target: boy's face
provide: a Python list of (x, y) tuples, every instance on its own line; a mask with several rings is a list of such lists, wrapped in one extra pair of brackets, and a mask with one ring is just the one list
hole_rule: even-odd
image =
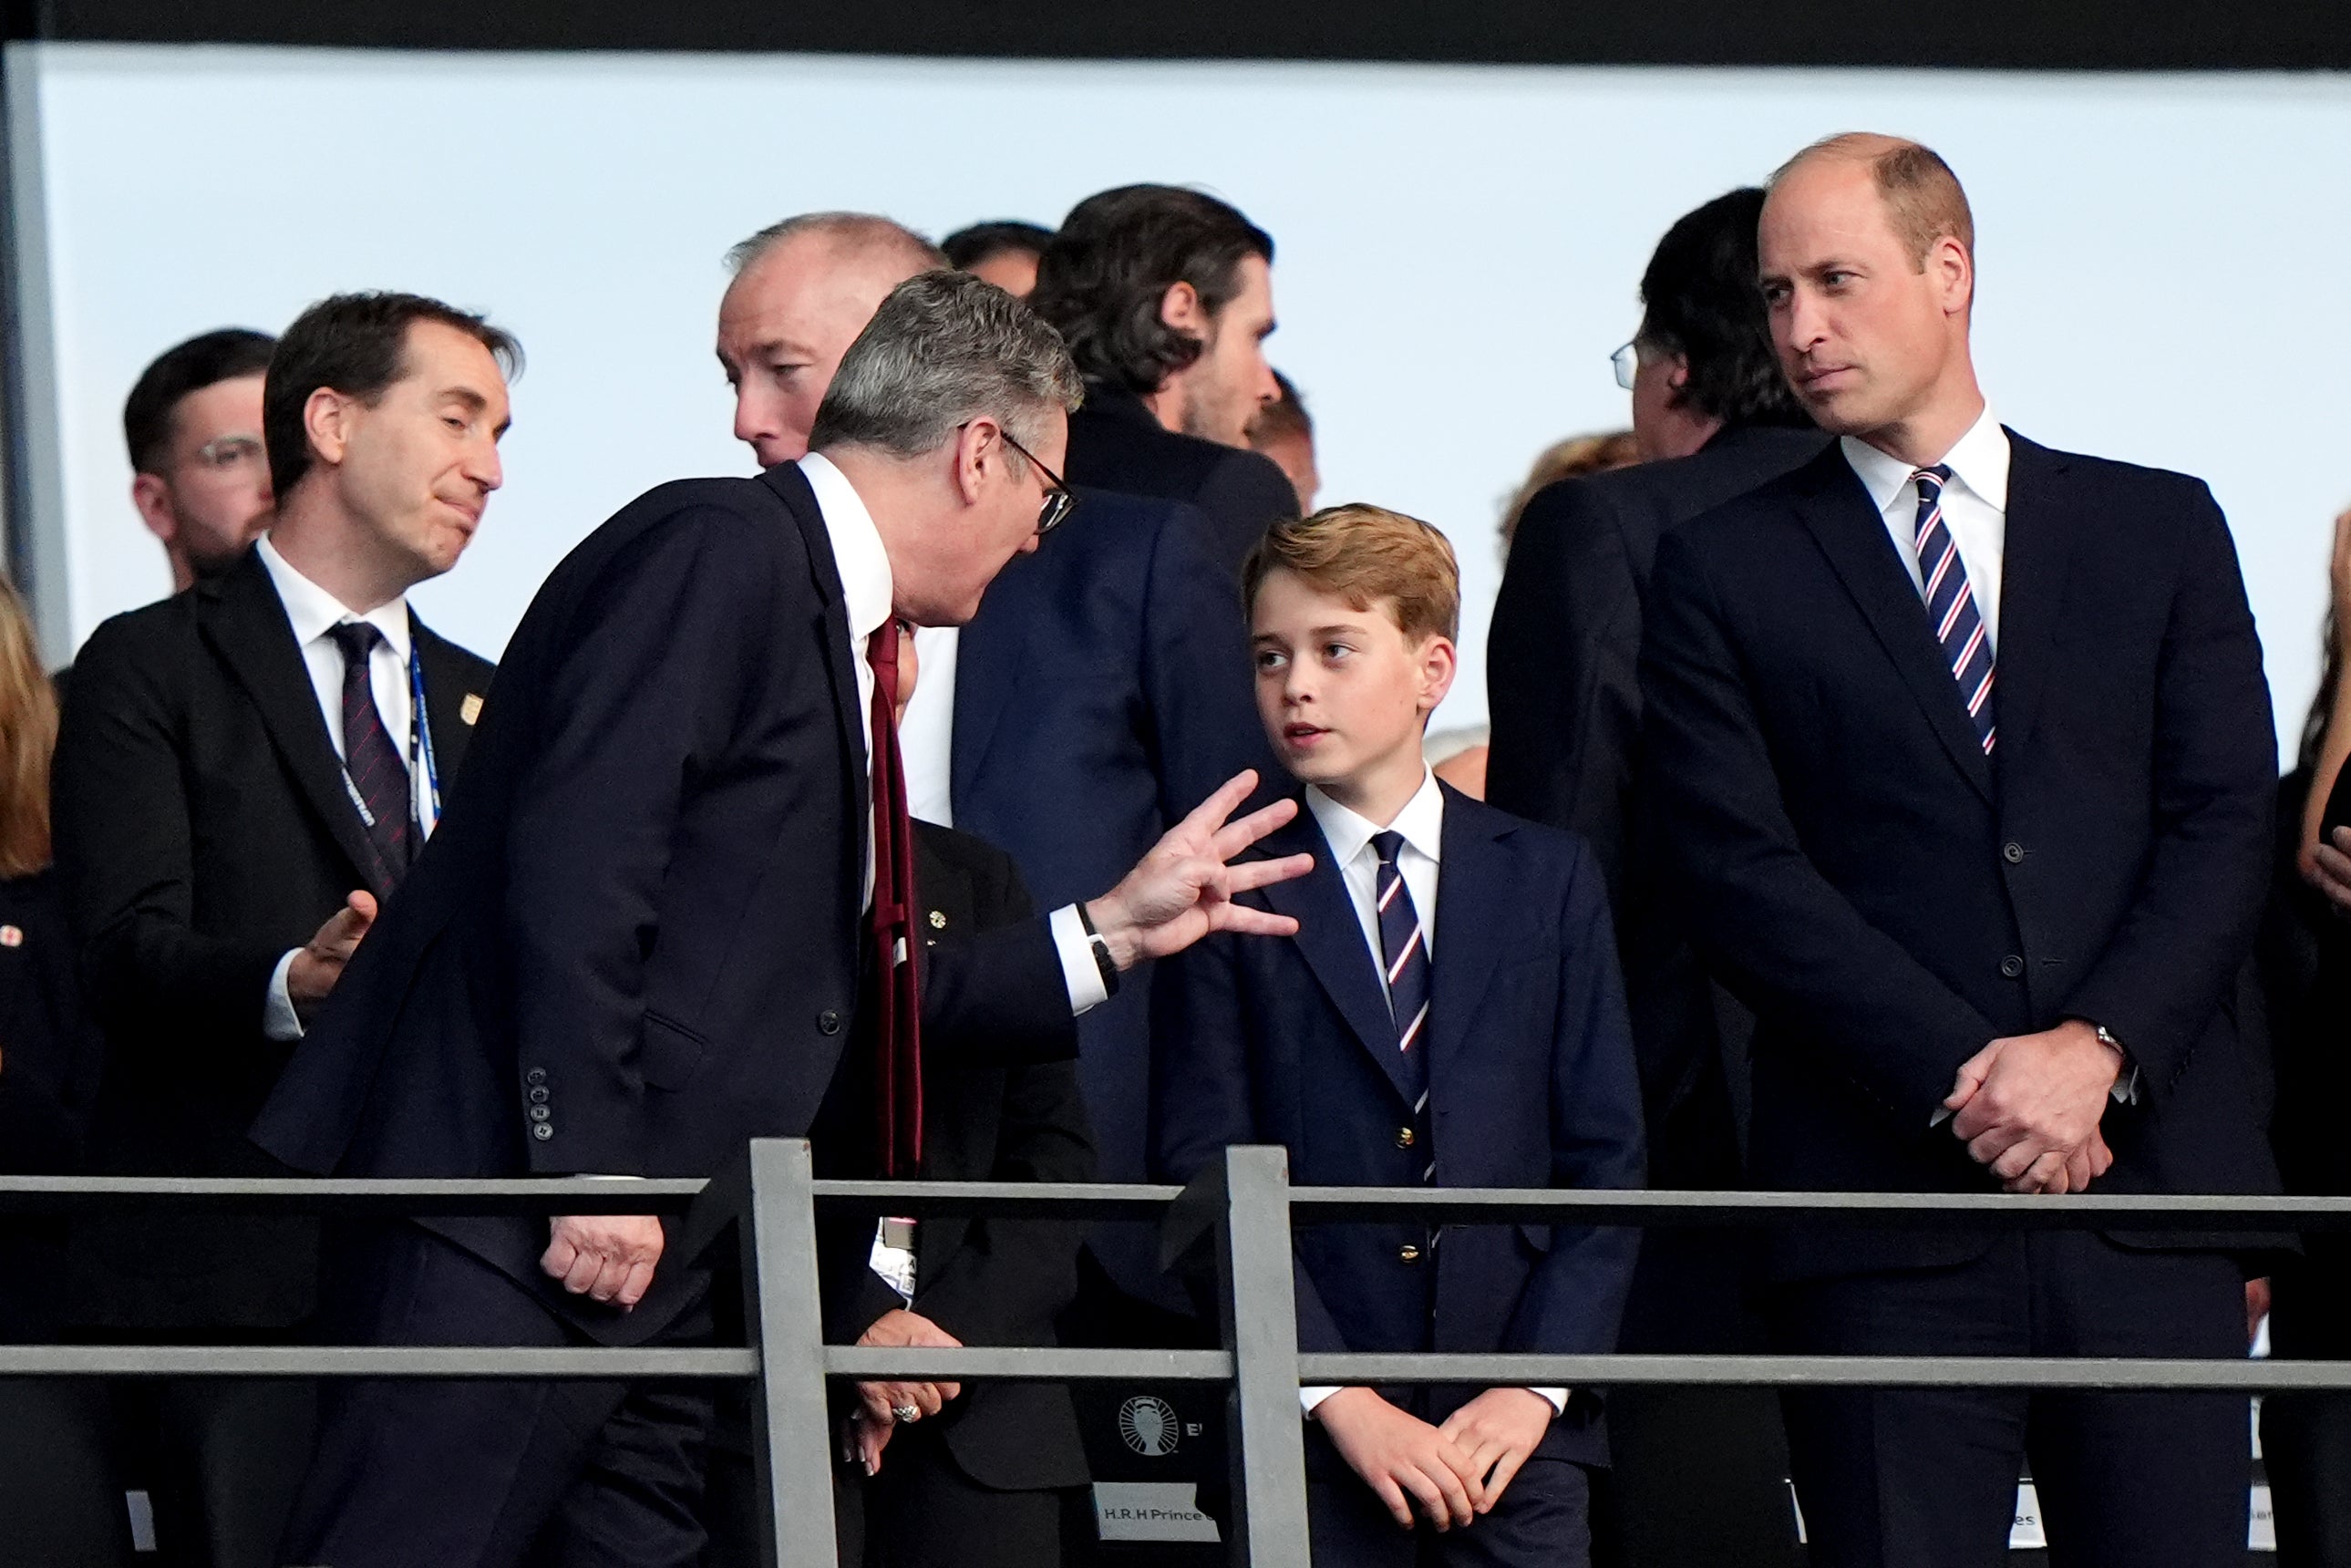
[(1455, 668), (1454, 644), (1439, 634), (1410, 638), (1398, 626), (1390, 601), (1379, 600), (1362, 611), (1288, 570), (1275, 569), (1262, 580), (1252, 606), (1253, 654), (1259, 716), (1278, 757), (1298, 779), (1327, 788), (1366, 783), (1384, 771), (1418, 770), (1426, 717), (1449, 689)]

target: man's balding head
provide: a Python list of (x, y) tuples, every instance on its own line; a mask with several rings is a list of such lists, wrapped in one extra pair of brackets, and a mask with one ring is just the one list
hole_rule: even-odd
[(737, 400), (735, 434), (751, 445), (763, 467), (804, 455), (815, 414), (842, 356), (891, 291), (909, 277), (947, 265), (940, 252), (922, 236), (889, 219), (872, 214), (827, 211), (788, 218), (748, 237), (728, 251), (727, 262), (735, 276), (721, 303), (716, 350)]
[(1865, 168), (1886, 209), (1888, 222), (1923, 271), (1928, 255), (1939, 239), (1953, 238), (1972, 258), (1974, 232), (1971, 210), (1959, 181), (1939, 154), (1916, 141), (1876, 133), (1847, 132), (1823, 139), (1798, 153), (1771, 176), (1771, 190), (1810, 165), (1838, 164)]
[(1936, 462), (1982, 411), (1967, 340), (1973, 298), (1973, 225), (1964, 193), (1945, 162), (1922, 145), (1891, 137), (1849, 133), (1813, 144), (1772, 177), (1757, 233), (1761, 278), (1776, 354), (1796, 396), (1823, 428), (1865, 439), (1912, 462)]

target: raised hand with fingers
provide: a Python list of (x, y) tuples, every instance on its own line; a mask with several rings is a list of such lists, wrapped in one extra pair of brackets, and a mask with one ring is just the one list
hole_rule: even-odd
[(298, 950), (287, 971), (287, 991), (298, 1018), (306, 1026), (333, 990), (347, 964), (378, 916), (378, 904), (372, 893), (355, 889), (347, 897), (346, 904), (326, 921), (305, 946)]
[(1226, 783), (1169, 831), (1115, 888), (1087, 904), (1088, 913), (1120, 970), (1144, 960), (1172, 956), (1217, 930), (1280, 936), (1295, 932), (1296, 921), (1233, 902), (1236, 894), (1304, 875), (1312, 866), (1309, 854), (1230, 863), (1241, 852), (1294, 817), (1297, 801), (1280, 800), (1233, 822), (1226, 821), (1257, 786), (1257, 773), (1248, 769)]
[(1487, 1504), (1487, 1490), (1468, 1452), (1454, 1436), (1395, 1406), (1371, 1388), (1350, 1387), (1330, 1394), (1311, 1412), (1348, 1466), (1375, 1492), (1402, 1529), (1413, 1528), (1416, 1508), (1439, 1531), (1469, 1525)]

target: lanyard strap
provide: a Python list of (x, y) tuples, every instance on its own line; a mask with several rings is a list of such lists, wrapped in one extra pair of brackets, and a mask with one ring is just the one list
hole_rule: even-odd
[(442, 799), (434, 747), (430, 732), (424, 678), (422, 665), (421, 648), (413, 638), (408, 667), (412, 701), (410, 750), (410, 767), (413, 779), (421, 766), (426, 785), (426, 800), (420, 810), (429, 812), (429, 819), (420, 821), (423, 831), (428, 835), (436, 827), (442, 812)]

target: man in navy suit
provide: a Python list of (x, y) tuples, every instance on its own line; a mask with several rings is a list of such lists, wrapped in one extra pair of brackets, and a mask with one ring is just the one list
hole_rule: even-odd
[[(1207, 518), (1182, 502), (1082, 487), (1068, 524), (1002, 570), (968, 624), (919, 628), (914, 643), (926, 675), (909, 705), (903, 728), (911, 810), (916, 818), (977, 833), (1013, 855), (1031, 893), (1050, 908), (1109, 884), (1224, 780), (1247, 768), (1270, 779), (1274, 764), (1254, 714), (1235, 575), (1210, 554)], [(765, 465), (796, 461), (804, 454), (816, 403), (850, 342), (893, 286), (946, 260), (916, 234), (877, 215), (826, 212), (783, 219), (734, 247), (735, 277), (720, 308), (716, 350), (737, 393), (736, 431)], [(1079, 1064), (1104, 1181), (1144, 1179), (1151, 1019), (1148, 986), (1126, 988), (1079, 1020)], [(1098, 1227), (1085, 1263), (1086, 1296), (1071, 1326), (1098, 1344), (1165, 1342), (1191, 1332), (1165, 1312), (1181, 1301), (1160, 1286), (1150, 1227)], [(1094, 1389), (1079, 1391), (1090, 1412), (1105, 1402)]]
[[(2231, 994), (2264, 899), (2276, 749), (2258, 646), (2225, 520), (2204, 486), (2185, 476), (2050, 451), (2001, 428), (1987, 408), (1970, 360), (1973, 225), (1957, 179), (1925, 148), (1879, 136), (1841, 136), (1808, 149), (1774, 178), (1759, 231), (1762, 286), (1783, 371), (1814, 418), (1842, 439), (1808, 465), (1667, 535), (1653, 574), (1643, 668), (1649, 754), (1671, 871), (1708, 961), (1757, 1012), (1751, 1176), (1768, 1187), (1866, 1191), (2273, 1192), (2278, 1178), (2255, 1124)], [(2161, 1568), (2241, 1563), (2247, 1533), (2247, 1406), (2235, 1396), (1821, 1390), (1785, 1399), (1796, 1480), (1816, 1565), (1985, 1568), (2003, 1561), (2020, 1464), (2028, 1457), (2059, 1562)], [(2227, 1238), (2036, 1231), (1835, 1230), (1781, 1237), (1771, 1248), (1770, 1304), (1782, 1344), (1803, 1352), (2241, 1357), (2245, 1271)]]
[[(254, 1135), (298, 1169), (360, 1175), (713, 1175), (752, 1137), (814, 1135), (819, 1159), (895, 1176), (923, 1168), (922, 1063), (1039, 1061), (1075, 1050), (1070, 1019), (1117, 989), (1123, 970), (1220, 929), (1288, 930), (1288, 921), (1232, 902), (1237, 892), (1305, 869), (1301, 862), (1224, 862), (1290, 816), (1284, 805), (1224, 824), (1254, 780), (1231, 780), (1108, 895), (931, 949), (914, 929), (911, 837), (894, 727), (895, 623), (968, 620), (996, 570), (1067, 514), (1068, 496), (1050, 479), (1080, 387), (1058, 339), (1022, 305), (976, 277), (934, 271), (895, 288), (844, 357), (818, 415), (810, 456), (752, 479), (691, 481), (653, 490), (597, 530), (555, 570), (518, 627), (446, 820), (285, 1073)], [(525, 1560), (693, 1563), (707, 1396), (620, 1384), (407, 1385), (346, 1385), (329, 1412), (282, 1560), (348, 1568), (429, 1563), (501, 1568)], [(343, 1315), (379, 1343), (678, 1343), (708, 1334), (708, 1276), (671, 1258), (661, 1222), (616, 1216), (433, 1219), (375, 1235), (344, 1273)]]
[[(1303, 808), (1267, 850), (1313, 857), (1307, 879), (1271, 890), (1262, 906), (1295, 919), (1295, 937), (1249, 947), (1212, 939), (1178, 962), (1161, 993), (1171, 1014), (1155, 1077), (1155, 1144), (1165, 1176), (1185, 1181), (1231, 1143), (1281, 1142), (1301, 1185), (1635, 1186), (1643, 1174), (1640, 1102), (1602, 873), (1580, 839), (1487, 809), (1435, 780), (1421, 756), (1422, 732), (1454, 675), (1458, 575), (1449, 546), (1426, 524), (1372, 507), (1344, 507), (1273, 527), (1247, 568), (1261, 717), (1289, 770), (1304, 784)], [(1588, 1469), (1606, 1462), (1597, 1403), (1583, 1390), (1306, 1388), (1312, 1552), (1317, 1564), (1573, 1564), (1589, 1561)], [(1304, 1228), (1296, 1241), (1299, 1341), (1306, 1351), (1604, 1352), (1614, 1349), (1637, 1239), (1628, 1232), (1567, 1226), (1365, 1225)]]

